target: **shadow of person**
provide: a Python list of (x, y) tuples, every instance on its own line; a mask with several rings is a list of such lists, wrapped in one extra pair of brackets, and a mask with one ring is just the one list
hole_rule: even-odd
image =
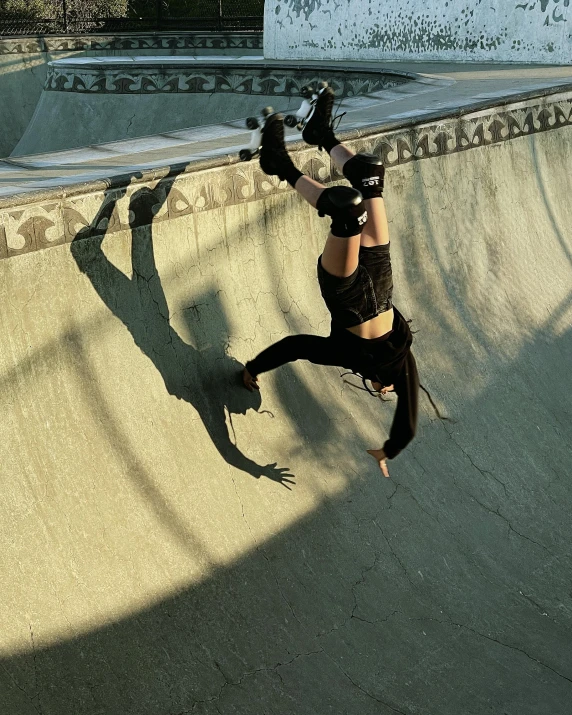
[[(132, 244), (132, 275), (131, 279), (109, 261), (102, 249), (102, 243), (109, 226), (117, 222), (116, 203), (126, 193), (125, 189), (107, 191), (100, 209), (92, 222), (77, 233), (71, 243), (71, 252), (81, 272), (85, 274), (104, 303), (123, 323), (140, 349), (153, 363), (161, 375), (168, 393), (190, 403), (198, 413), (216, 449), (228, 464), (257, 478), (265, 477), (281, 484), (289, 489), (294, 482), (289, 470), (274, 463), (263, 466), (244, 455), (230, 438), (226, 418), (227, 412), (232, 426), (232, 414), (245, 414), (249, 408), (259, 412), (261, 401), (259, 393), (251, 393), (243, 388), (240, 377), (242, 365), (226, 354), (224, 346), (224, 325), (209, 325), (210, 335), (216, 338), (207, 351), (200, 351), (183, 341), (171, 325), (169, 310), (155, 261), (152, 233), (152, 221), (167, 198), (174, 179), (170, 177), (158, 183), (154, 189), (142, 188), (133, 194), (129, 203), (129, 222)], [(213, 315), (223, 316), (222, 306), (218, 306)]]

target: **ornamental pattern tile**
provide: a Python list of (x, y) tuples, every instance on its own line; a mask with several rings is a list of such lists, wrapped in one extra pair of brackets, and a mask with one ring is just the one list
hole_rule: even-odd
[(104, 36), (92, 35), (77, 37), (47, 36), (35, 38), (27, 37), (7, 39), (0, 39), (0, 54), (24, 54), (46, 52), (93, 51), (126, 50), (221, 50), (229, 49), (263, 50), (262, 33), (240, 34), (242, 33), (215, 35), (208, 33), (184, 33), (179, 35)]
[[(49, 65), (45, 87), (46, 91), (113, 94), (172, 93), (231, 93), (273, 96), (299, 96), (303, 86), (317, 83), (324, 79), (324, 75), (302, 70), (279, 70), (264, 68), (235, 69), (227, 67), (214, 68), (204, 67), (191, 68), (169, 67), (166, 56), (165, 66), (157, 67), (126, 68), (112, 65), (88, 67), (83, 64), (77, 67)], [(390, 74), (358, 71), (352, 73), (340, 73), (325, 77), (340, 97), (352, 97), (358, 94), (378, 92), (407, 83), (410, 79)], [(204, 58), (203, 64), (208, 64), (208, 58)]]

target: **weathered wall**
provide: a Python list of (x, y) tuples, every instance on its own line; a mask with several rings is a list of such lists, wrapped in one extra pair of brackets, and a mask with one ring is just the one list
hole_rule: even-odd
[(572, 10), (569, 0), (454, 0), (428, 3), (424, 0), (387, 0), (383, 2), (372, 0), (352, 0), (344, 3), (337, 0), (265, 0), (264, 50), (266, 57), (280, 59), (306, 58), (310, 59), (341, 58), (357, 60), (372, 59), (482, 60), (568, 64), (571, 56)]

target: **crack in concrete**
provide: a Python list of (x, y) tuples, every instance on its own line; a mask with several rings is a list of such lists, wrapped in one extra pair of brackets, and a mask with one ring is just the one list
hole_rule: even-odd
[(520, 537), (540, 547), (548, 553), (550, 554), (549, 549), (542, 544), (527, 536), (519, 532), (513, 527), (508, 518), (501, 514), (499, 510), (494, 510), (488, 507), (472, 495), (470, 497), (485, 510), (489, 513), (497, 516), (503, 520), (507, 524), (509, 531), (512, 531)]
[[(540, 547), (544, 550), (550, 553), (549, 549), (542, 544), (516, 530), (512, 525), (509, 519), (502, 514), (498, 508), (494, 510), (483, 503), (478, 499), (472, 493), (468, 493), (460, 487), (454, 475), (453, 478), (456, 488), (464, 494), (466, 494), (484, 509), (488, 512), (497, 516), (507, 523), (508, 529), (522, 538), (531, 542)], [(448, 436), (470, 462), (473, 467), (483, 475), (489, 475), (503, 486), (506, 496), (509, 496), (504, 483), (496, 478), (492, 473), (481, 469), (476, 465), (470, 456), (458, 443), (450, 432), (443, 426)]]
[(397, 562), (401, 568), (406, 578), (410, 584), (415, 590), (416, 586), (411, 579), (409, 575), (405, 566), (392, 547), (389, 540), (385, 534), (382, 528), (375, 519), (371, 521), (380, 531), (388, 546), (392, 554)]
[(377, 564), (379, 559), (379, 554), (374, 553), (374, 560), (371, 566), (366, 566), (362, 571), (360, 578), (357, 582), (352, 585), (351, 590), (352, 596), (354, 601), (354, 605), (350, 617), (346, 622), (347, 623), (350, 619), (355, 617), (355, 612), (358, 607), (357, 596), (355, 592), (356, 588), (361, 584), (365, 584), (365, 578), (366, 574), (373, 570)]
[(393, 498), (396, 494), (398, 490), (397, 489), (398, 484), (394, 482), (394, 488), (393, 492), (388, 496), (390, 497), (386, 497), (387, 502), (389, 502), (389, 506), (387, 510), (388, 511), (392, 509), (393, 504), (392, 500)]
[(379, 559), (379, 555), (375, 553), (374, 561), (371, 565), (364, 568), (358, 581), (351, 586), (351, 591), (354, 603), (350, 616), (340, 623), (333, 626), (329, 631), (318, 633), (315, 638), (322, 638), (330, 635), (336, 631), (346, 627), (351, 620), (355, 620), (373, 625), (380, 622), (384, 622), (390, 618), (396, 612), (394, 612), (384, 619), (377, 619), (373, 622), (355, 615), (358, 605), (357, 598), (355, 590), (360, 584), (365, 583), (365, 575), (375, 567)]
[(324, 651), (325, 656), (330, 660), (333, 664), (345, 677), (345, 678), (351, 682), (353, 686), (369, 698), (383, 705), (399, 715), (407, 715), (407, 714), (399, 710), (388, 703), (378, 698), (370, 693), (352, 679), (336, 661), (328, 654)]
[(427, 617), (429, 618), (410, 618), (411, 621), (417, 621), (430, 620), (441, 624), (453, 626), (464, 629), (478, 636), (502, 646), (518, 652), (547, 669), (568, 682), (572, 684), (572, 679), (564, 675), (550, 666), (526, 652), (524, 649), (505, 643), (491, 636), (482, 633), (468, 626), (456, 622), (450, 619), (446, 621), (441, 621), (438, 619)]
[(36, 708), (35, 700), (38, 700), (37, 707), (38, 712), (42, 715), (44, 712), (43, 707), (40, 701), (41, 693), (38, 688), (37, 654), (32, 624), (30, 622), (29, 626), (31, 643), (32, 645), (32, 658), (34, 673), (34, 689), (37, 693), (33, 696), (29, 696), (32, 703)]
[(291, 604), (286, 597), (281, 587), (277, 576), (273, 569), (271, 561), (263, 548), (257, 540), (245, 516), (243, 503), (239, 495), (236, 483), (229, 465), (228, 468), (242, 512), (245, 523), (255, 545), (256, 550), (260, 552), (267, 563), (270, 572), (276, 584), (277, 590), (296, 622), (303, 628), (302, 624), (296, 615)]
[(134, 114), (129, 121), (128, 125), (125, 131), (127, 135), (136, 116), (136, 113), (134, 113)]
[(262, 673), (275, 673), (283, 683), (283, 680), (278, 672), (278, 668), (287, 667), (300, 658), (318, 654), (323, 654), (328, 655), (321, 649), (317, 651), (311, 651), (307, 653), (298, 654), (290, 660), (283, 663), (278, 663), (271, 667), (259, 668), (248, 672), (242, 675), (238, 680), (234, 681), (229, 680), (222, 670), (218, 663), (214, 661), (215, 666), (225, 680), (217, 695), (207, 699), (195, 701), (189, 713), (193, 712), (198, 706), (209, 703), (217, 707), (216, 703), (222, 696), (224, 689), (228, 686), (232, 687), (241, 685), (243, 681), (252, 676)]
[(384, 618), (376, 619), (373, 621), (369, 621), (366, 619), (353, 615), (351, 617), (347, 622), (341, 625), (345, 626), (351, 619), (366, 623), (369, 625), (376, 625), (381, 623), (385, 623), (396, 614), (405, 615), (402, 611), (394, 610)]
[[(459, 542), (457, 535), (445, 527), (441, 522), (438, 517), (431, 514), (421, 507), (418, 501), (413, 495), (410, 489), (400, 484), (396, 484), (405, 491), (409, 493), (414, 502), (418, 505), (421, 510), (435, 520), (444, 531), (451, 536), (455, 543), (461, 547), (462, 553), (466, 555), (461, 542)], [(525, 535), (520, 533), (514, 529), (507, 518), (503, 516), (500, 512), (492, 510), (476, 498), (472, 493), (468, 496), (481, 506), (485, 510), (498, 516), (506, 522), (510, 530), (514, 531), (518, 535), (540, 546), (548, 552), (548, 549)], [(485, 575), (479, 565), (473, 560), (474, 567), (475, 566), (484, 580), (492, 584), (496, 583)], [(421, 464), (413, 452), (410, 454), (423, 471), (423, 473), (428, 473), (424, 466)], [(458, 484), (454, 475), (453, 476), (454, 486), (465, 495), (467, 494)], [(471, 460), (469, 461), (478, 469)], [(459, 446), (454, 439), (453, 440), (454, 443)], [(463, 451), (461, 447), (458, 447)]]
[[(460, 547), (463, 554), (465, 553), (461, 542), (459, 542), (457, 534), (456, 534), (445, 527), (437, 516), (429, 512), (421, 506), (420, 502), (415, 498), (411, 489), (400, 483), (396, 483), (396, 488), (394, 494), (398, 491), (399, 488), (406, 492), (419, 509), (435, 522), (436, 522), (443, 531), (449, 535), (456, 544)], [(429, 473), (417, 459), (414, 454), (411, 455), (423, 471), (423, 473)], [(488, 581), (489, 583), (493, 583), (490, 579), (485, 576), (478, 565), (476, 566), (484, 580)]]
[(504, 491), (506, 497), (509, 498), (508, 491), (505, 483), (497, 477), (495, 476), (493, 472), (488, 471), (481, 468), (477, 465), (469, 454), (455, 439), (452, 433), (448, 431), (445, 425), (443, 425), (446, 433), (453, 442), (469, 461), (474, 468), (483, 476), (488, 476), (492, 477), (495, 481), (501, 485)]
[(549, 615), (545, 608), (536, 602), (530, 595), (526, 594), (522, 591), (519, 590), (519, 594), (535, 607), (539, 612), (541, 616), (547, 617), (556, 624), (558, 622), (554, 618)]
[(18, 684), (14, 678), (13, 674), (9, 672), (7, 668), (2, 664), (2, 669), (10, 679), (15, 687), (22, 692), (23, 695), (29, 700), (31, 704), (39, 715), (43, 715), (43, 710), (40, 703), (34, 703), (34, 697), (30, 696), (24, 688)]

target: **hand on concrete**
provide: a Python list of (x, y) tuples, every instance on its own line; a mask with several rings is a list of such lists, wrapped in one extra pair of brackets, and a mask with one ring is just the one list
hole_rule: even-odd
[(257, 390), (261, 390), (258, 384), (258, 377), (254, 377), (250, 374), (246, 368), (244, 368), (242, 375), (244, 385), (248, 390), (252, 392), (256, 389)]
[(367, 450), (368, 454), (369, 454), (377, 461), (380, 468), (385, 478), (389, 478), (390, 477), (387, 465), (387, 458), (382, 448), (377, 450)]

